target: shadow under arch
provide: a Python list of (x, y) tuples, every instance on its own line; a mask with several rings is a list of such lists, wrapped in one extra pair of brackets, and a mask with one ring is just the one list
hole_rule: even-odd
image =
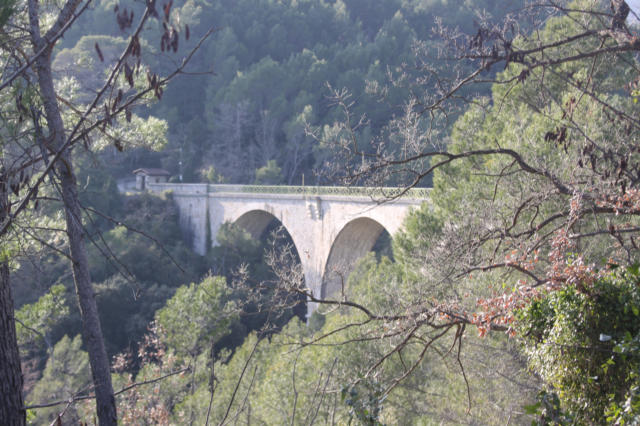
[(286, 230), (280, 221), (272, 214), (263, 210), (252, 210), (243, 214), (234, 221), (233, 224), (242, 228), (250, 234), (252, 238), (258, 240), (265, 236), (268, 227), (273, 227), (272, 223), (277, 223)]
[[(264, 210), (251, 210), (239, 216), (232, 224), (243, 229), (249, 233), (254, 240), (258, 240), (264, 242), (278, 231), (278, 238), (275, 242), (275, 246), (276, 250), (282, 249), (287, 245), (291, 246), (294, 260), (300, 267), (301, 263), (300, 255), (292, 237), (288, 230), (280, 220), (271, 213)], [(298, 316), (302, 319), (306, 318), (307, 310), (306, 298), (300, 297), (296, 306), (293, 309), (294, 314)]]
[(389, 233), (385, 227), (377, 221), (363, 216), (347, 223), (338, 234), (333, 243), (323, 273), (321, 296), (324, 299), (336, 293), (340, 293), (357, 261), (375, 249), (382, 250), (383, 254), (390, 255), (389, 247), (391, 239)]

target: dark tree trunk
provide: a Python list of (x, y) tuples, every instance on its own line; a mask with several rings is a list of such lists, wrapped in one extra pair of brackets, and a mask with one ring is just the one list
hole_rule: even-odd
[[(14, 308), (10, 283), (9, 264), (6, 260), (0, 262), (0, 425), (14, 426), (19, 425), (25, 425), (26, 419), (22, 395), (23, 380), (14, 317)], [(0, 197), (0, 224), (6, 217), (8, 198), (6, 192), (1, 192)]]
[(7, 262), (0, 262), (0, 269), (0, 424), (9, 426), (20, 425), (25, 425), (26, 419), (22, 395), (23, 378), (22, 374), (15, 327), (13, 303), (9, 278), (9, 268)]
[(25, 425), (26, 418), (23, 406), (22, 390), (23, 382), (15, 328), (13, 303), (9, 279), (9, 270), (7, 262), (1, 262), (0, 267), (0, 424), (9, 426), (20, 425)]
[[(111, 380), (110, 365), (106, 351), (88, 266), (88, 261), (84, 238), (84, 229), (82, 223), (82, 213), (78, 195), (76, 178), (73, 169), (70, 147), (66, 148), (56, 164), (56, 176), (59, 181), (64, 205), (67, 233), (72, 261), (74, 279), (82, 320), (84, 341), (87, 347), (95, 391), (98, 421), (101, 426), (117, 425), (117, 415), (114, 394)], [(47, 37), (40, 36), (38, 0), (29, 0), (29, 19), (32, 44), (35, 52), (46, 48), (46, 53), (39, 56), (35, 63), (40, 94), (45, 111), (49, 136), (49, 148), (56, 153), (64, 149), (66, 139), (64, 125), (54, 87), (51, 66), (52, 43), (47, 46)], [(61, 27), (70, 19), (80, 0), (70, 0), (63, 7), (53, 28), (57, 25)]]
[(98, 417), (100, 425), (117, 425), (117, 417), (115, 401), (111, 378), (110, 365), (104, 344), (103, 336), (89, 271), (87, 255), (84, 238), (84, 231), (81, 221), (81, 211), (78, 197), (76, 180), (71, 163), (71, 155), (67, 152), (62, 157), (62, 161), (57, 167), (57, 171), (60, 181), (64, 203), (67, 231), (73, 267), (74, 280), (83, 324), (83, 337), (88, 350), (95, 391)]

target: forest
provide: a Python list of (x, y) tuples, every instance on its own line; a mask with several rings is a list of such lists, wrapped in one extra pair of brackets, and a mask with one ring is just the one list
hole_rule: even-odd
[[(621, 0), (147, 0), (0, 0), (0, 425), (312, 424), (417, 425), (443, 424), (632, 425), (640, 423), (640, 29), (637, 3)], [(274, 220), (258, 240), (237, 224), (224, 223), (217, 235), (207, 235), (205, 255), (193, 251), (193, 235), (184, 232), (172, 192), (123, 191), (122, 186), (136, 168), (165, 168), (175, 183), (335, 186), (429, 188), (429, 196), (409, 214), (400, 232), (383, 237), (343, 280), (341, 294), (318, 295), (309, 290), (292, 237)], [(372, 201), (394, 202), (393, 196)]]

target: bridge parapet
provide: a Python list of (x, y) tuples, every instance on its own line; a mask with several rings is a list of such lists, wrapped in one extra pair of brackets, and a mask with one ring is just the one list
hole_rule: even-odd
[(374, 187), (347, 187), (325, 186), (291, 186), (269, 185), (210, 185), (211, 192), (233, 192), (250, 193), (283, 194), (318, 195), (363, 196), (377, 198), (392, 198), (397, 197), (419, 199), (428, 197), (429, 189), (425, 188), (412, 188)]
[(200, 196), (205, 195), (209, 192), (208, 188), (209, 184), (195, 184), (191, 183), (187, 184), (179, 183), (148, 183), (147, 187), (150, 191), (154, 192), (173, 191), (183, 196)]
[(156, 191), (173, 190), (185, 195), (198, 195), (206, 193), (230, 193), (253, 194), (295, 195), (324, 196), (367, 197), (374, 199), (389, 199), (393, 198), (414, 199), (428, 199), (429, 188), (413, 188), (377, 187), (348, 187), (326, 186), (291, 186), (269, 185), (246, 185), (224, 184), (194, 184), (160, 183), (158, 184), (149, 184), (150, 189)]

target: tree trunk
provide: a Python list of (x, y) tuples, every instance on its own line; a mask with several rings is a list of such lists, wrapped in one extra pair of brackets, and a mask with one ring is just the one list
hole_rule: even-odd
[(71, 162), (71, 156), (68, 151), (62, 157), (62, 162), (56, 167), (60, 180), (65, 211), (65, 216), (73, 268), (73, 275), (82, 319), (84, 340), (88, 350), (95, 391), (98, 417), (100, 425), (117, 425), (117, 417), (114, 394), (111, 379), (110, 365), (104, 344), (104, 340), (89, 271), (87, 254), (84, 239), (84, 231), (81, 221), (81, 211), (78, 198), (77, 185)]
[[(59, 181), (64, 205), (67, 233), (70, 248), (75, 286), (82, 319), (84, 341), (87, 347), (95, 391), (98, 420), (101, 426), (117, 425), (117, 415), (114, 394), (111, 379), (110, 366), (106, 351), (88, 266), (88, 261), (84, 238), (84, 229), (82, 223), (82, 213), (78, 195), (76, 178), (73, 169), (70, 148), (66, 148), (55, 167), (57, 177)], [(35, 52), (46, 48), (46, 53), (39, 56), (35, 63), (40, 93), (45, 112), (49, 136), (48, 147), (55, 152), (62, 150), (66, 141), (64, 125), (54, 87), (51, 66), (51, 56), (53, 45), (40, 35), (38, 0), (29, 0), (29, 15), (31, 38)], [(69, 0), (62, 9), (55, 25), (66, 22), (72, 15), (79, 2), (78, 0)]]
[[(26, 424), (26, 415), (23, 404), (22, 390), (23, 382), (14, 317), (14, 308), (10, 283), (10, 278), (8, 262), (5, 260), (0, 262), (0, 424), (10, 426), (22, 426)], [(7, 210), (8, 198), (6, 192), (1, 192), (0, 197), (0, 224), (5, 218)]]

